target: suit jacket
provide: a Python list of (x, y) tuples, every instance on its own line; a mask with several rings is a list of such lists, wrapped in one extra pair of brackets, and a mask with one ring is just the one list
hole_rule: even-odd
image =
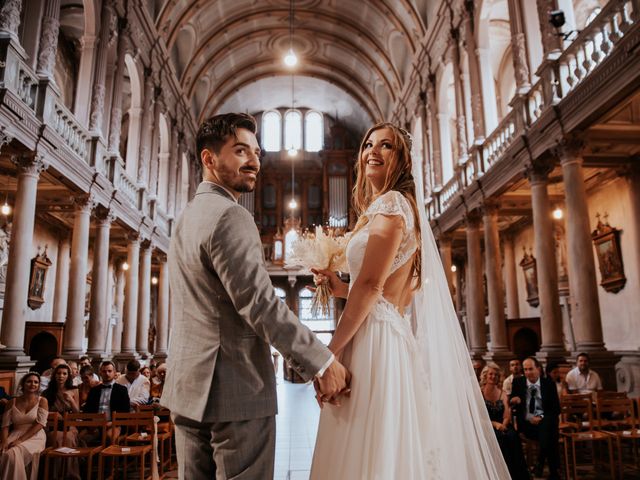
[[(542, 402), (542, 407), (544, 415), (543, 422), (557, 422), (561, 409), (556, 387), (554, 382), (550, 379), (546, 377), (540, 377), (540, 386)], [(521, 376), (513, 380), (512, 387), (512, 393), (510, 398), (519, 397), (521, 401), (516, 410), (516, 415), (519, 426), (524, 424), (528, 407), (527, 402), (527, 390), (528, 390), (526, 377)]]
[[(130, 401), (127, 389), (125, 386), (113, 382), (112, 391), (110, 399), (110, 404), (111, 412), (127, 413), (131, 411)], [(85, 413), (98, 413), (102, 388), (101, 384), (92, 388), (89, 392), (86, 403), (84, 404), (83, 411)]]
[(194, 199), (187, 204), (172, 233), (168, 262), (172, 305), (172, 327), (167, 364), (168, 370), (160, 403), (174, 413), (201, 422), (220, 422), (248, 420), (277, 414), (275, 378), (269, 344), (278, 349), (296, 372), (306, 380), (310, 380), (329, 360), (331, 353), (297, 318), (276, 295), (264, 263), (262, 244), (253, 217), (222, 188), (207, 181), (199, 185)]

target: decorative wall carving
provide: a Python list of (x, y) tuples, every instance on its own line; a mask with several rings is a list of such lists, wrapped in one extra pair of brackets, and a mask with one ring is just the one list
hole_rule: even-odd
[(522, 267), (524, 275), (527, 294), (527, 301), (532, 307), (536, 307), (539, 305), (538, 282), (537, 277), (536, 260), (530, 248), (529, 254), (526, 250), (523, 246), (523, 257), (519, 264)]
[(22, 4), (22, 0), (5, 0), (3, 5), (0, 9), (0, 30), (9, 31), (13, 36), (17, 35), (20, 22), (20, 15)]

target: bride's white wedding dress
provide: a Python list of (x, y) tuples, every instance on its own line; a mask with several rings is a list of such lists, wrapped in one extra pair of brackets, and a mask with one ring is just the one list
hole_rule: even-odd
[[(321, 412), (310, 480), (418, 480), (433, 479), (462, 480), (466, 479), (501, 480), (510, 478), (497, 444), (457, 321), (433, 237), (421, 211), (422, 257), (422, 286), (407, 312), (401, 312), (381, 295), (344, 353), (342, 361), (352, 374), (351, 393), (338, 408), (327, 403)], [(352, 286), (360, 272), (369, 235), (368, 226), (376, 214), (401, 215), (405, 225), (402, 242), (394, 260), (391, 273), (410, 261), (417, 247), (413, 213), (407, 200), (399, 192), (391, 191), (377, 198), (365, 212), (370, 222), (352, 235), (346, 251)]]
[[(429, 479), (431, 456), (429, 443), (437, 439), (426, 438), (428, 415), (428, 401), (426, 377), (419, 354), (419, 349), (412, 329), (410, 316), (400, 312), (381, 295), (343, 356), (343, 362), (352, 374), (351, 396), (342, 400), (340, 408), (326, 404), (321, 414), (310, 479), (324, 480), (333, 479)], [(368, 227), (376, 214), (399, 215), (403, 218), (405, 227), (402, 241), (390, 274), (411, 260), (417, 247), (412, 209), (406, 199), (399, 192), (391, 191), (373, 201), (365, 213), (370, 223), (352, 235), (346, 253), (351, 276), (350, 287), (355, 282), (361, 269), (369, 234)]]

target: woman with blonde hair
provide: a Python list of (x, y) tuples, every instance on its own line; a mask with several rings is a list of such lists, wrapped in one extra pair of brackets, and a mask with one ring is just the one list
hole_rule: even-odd
[[(322, 409), (310, 479), (389, 479), (420, 480), (434, 478), (500, 480), (510, 478), (494, 436), (452, 302), (435, 241), (425, 214), (420, 161), (411, 157), (411, 139), (407, 132), (389, 123), (381, 123), (371, 128), (364, 136), (356, 163), (357, 179), (353, 194), (353, 204), (359, 218), (346, 250), (351, 282), (344, 284), (333, 271), (316, 271), (316, 283), (326, 283), (334, 296), (348, 299), (329, 347), (352, 374), (350, 397), (338, 399), (342, 406), (328, 404)], [(318, 395), (321, 402), (335, 400)]]
[(530, 477), (522, 449), (520, 439), (511, 422), (511, 412), (507, 394), (502, 389), (502, 371), (499, 366), (494, 363), (490, 363), (482, 369), (480, 377), (480, 386), (485, 403), (497, 440), (511, 476), (515, 480), (528, 480)]

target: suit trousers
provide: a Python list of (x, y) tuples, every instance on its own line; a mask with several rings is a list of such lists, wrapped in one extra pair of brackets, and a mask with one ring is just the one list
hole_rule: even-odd
[(272, 479), (274, 474), (275, 440), (275, 416), (271, 416), (243, 421), (206, 423), (198, 422), (179, 415), (172, 415), (176, 431), (176, 444), (179, 480), (257, 480)]
[(548, 461), (551, 478), (555, 478), (559, 471), (560, 463), (558, 448), (559, 439), (558, 436), (558, 423), (557, 418), (553, 418), (545, 417), (541, 423), (537, 425), (533, 425), (526, 420), (522, 422), (522, 426), (520, 430), (527, 438), (539, 441), (540, 451), (537, 462), (539, 467), (544, 467), (545, 460)]

